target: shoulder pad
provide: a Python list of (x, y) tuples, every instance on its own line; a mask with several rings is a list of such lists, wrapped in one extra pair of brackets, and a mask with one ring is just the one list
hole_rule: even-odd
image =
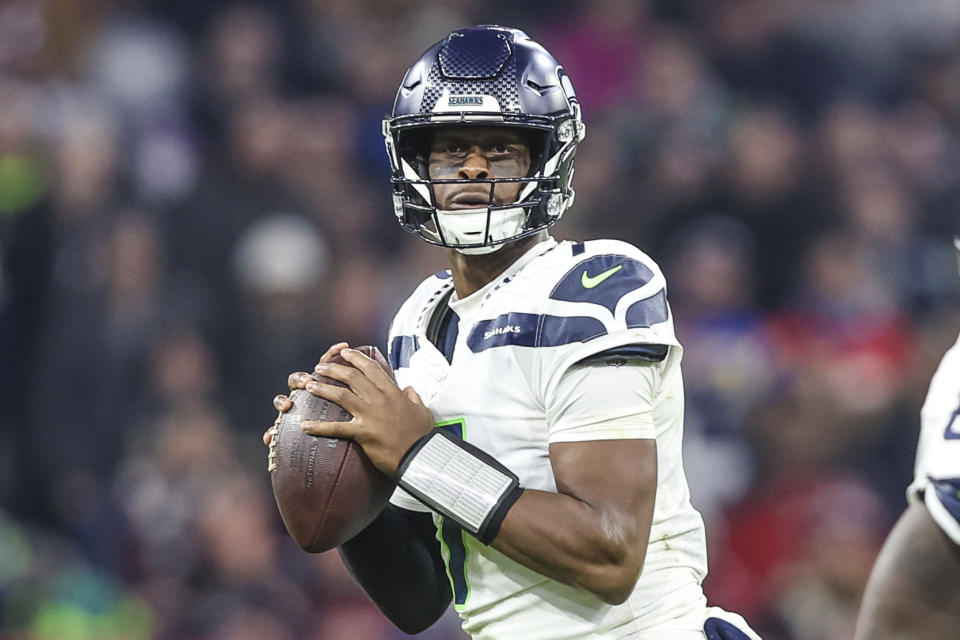
[(421, 334), (428, 310), (434, 306), (439, 297), (450, 291), (453, 285), (450, 271), (445, 270), (426, 278), (400, 306), (391, 325), (388, 340), (388, 360), (395, 371), (400, 368), (409, 366), (410, 357), (421, 347), (417, 336)]
[(600, 305), (614, 313), (618, 303), (625, 295), (654, 283), (649, 293), (653, 294), (664, 287), (662, 274), (654, 261), (638, 249), (627, 243), (613, 240), (595, 240), (590, 242), (570, 244), (565, 264), (566, 270), (549, 293), (550, 299), (571, 302), (582, 302)]
[(435, 301), (439, 296), (448, 291), (452, 286), (452, 276), (450, 270), (444, 270), (426, 278), (419, 284), (401, 305), (395, 317), (394, 325), (399, 331), (404, 326), (417, 321), (420, 312)]

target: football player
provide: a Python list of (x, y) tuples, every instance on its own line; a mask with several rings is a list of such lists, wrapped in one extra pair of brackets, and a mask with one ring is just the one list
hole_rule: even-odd
[[(960, 338), (946, 353), (932, 379), (921, 413), (921, 431), (916, 458), (914, 479), (907, 491), (909, 505), (890, 533), (878, 557), (866, 589), (856, 629), (856, 640), (956, 640), (960, 631)], [(960, 259), (960, 235), (954, 240)]]
[[(430, 243), (450, 249), (450, 269), (424, 279), (399, 310), (390, 329), (388, 355), (397, 384), (370, 359), (342, 344), (332, 346), (316, 369), (348, 387), (325, 385), (300, 372), (291, 375), (289, 384), (339, 404), (355, 416), (351, 422), (304, 422), (302, 428), (310, 434), (354, 439), (381, 470), (399, 482), (390, 506), (365, 530), (339, 548), (349, 571), (384, 613), (403, 631), (418, 632), (434, 623), (452, 601), (468, 634), (477, 639), (561, 639), (757, 640), (741, 617), (707, 606), (700, 583), (707, 572), (703, 521), (691, 504), (681, 461), (683, 394), (680, 366), (682, 348), (675, 337), (663, 273), (649, 257), (629, 244), (613, 240), (557, 242), (546, 232), (573, 202), (573, 161), (586, 129), (571, 81), (551, 54), (519, 30), (487, 25), (458, 30), (432, 47), (407, 70), (383, 130), (393, 174), (393, 207), (402, 228)], [(292, 406), (285, 395), (274, 402), (282, 412)], [(328, 362), (339, 352), (353, 367)]]

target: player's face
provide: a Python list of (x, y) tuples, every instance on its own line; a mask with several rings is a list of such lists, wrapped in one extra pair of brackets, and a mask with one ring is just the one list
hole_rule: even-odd
[[(526, 139), (521, 132), (503, 127), (461, 127), (441, 130), (435, 135), (430, 147), (429, 164), (429, 178), (434, 179), (469, 179), (516, 178), (525, 177), (530, 169), (531, 158)], [(472, 209), (485, 207), (489, 204), (490, 184), (439, 184), (434, 186), (438, 210)], [(515, 202), (524, 183), (497, 183), (494, 192), (494, 204), (506, 204)]]

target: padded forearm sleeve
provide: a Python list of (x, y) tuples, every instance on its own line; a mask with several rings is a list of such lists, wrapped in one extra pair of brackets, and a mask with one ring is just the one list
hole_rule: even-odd
[(487, 453), (441, 430), (435, 430), (416, 442), (404, 455), (398, 467), (397, 478), (400, 486), (435, 511), (455, 521), (482, 542), (488, 544), (495, 538), (506, 514), (522, 493), (517, 476)]

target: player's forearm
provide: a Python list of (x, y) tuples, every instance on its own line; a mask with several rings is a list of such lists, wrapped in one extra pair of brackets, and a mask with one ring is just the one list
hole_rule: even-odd
[(960, 609), (960, 551), (932, 520), (923, 504), (915, 503), (910, 506), (895, 525), (878, 557), (866, 589), (856, 629), (856, 640), (955, 640), (957, 636), (957, 622)]
[(389, 505), (376, 520), (359, 534), (338, 549), (351, 574), (382, 612), (399, 628), (407, 633), (419, 633), (433, 624), (445, 611), (451, 600), (450, 586), (434, 535), (435, 529), (429, 514), (406, 512)]
[(565, 584), (587, 590), (609, 604), (620, 604), (629, 596), (642, 570), (653, 511), (641, 518), (595, 507), (569, 495), (527, 490), (521, 496), (508, 513), (492, 546), (505, 555), (525, 566)]
[(605, 440), (553, 444), (549, 449), (558, 493), (520, 489), (519, 477), (489, 453), (437, 429), (416, 442), (401, 459), (397, 474), (400, 486), (439, 513), (457, 522), (482, 542), (487, 543), (523, 565), (566, 584), (586, 589), (610, 604), (620, 604), (630, 595), (642, 568), (652, 520), (657, 482), (656, 440), (651, 439)]

